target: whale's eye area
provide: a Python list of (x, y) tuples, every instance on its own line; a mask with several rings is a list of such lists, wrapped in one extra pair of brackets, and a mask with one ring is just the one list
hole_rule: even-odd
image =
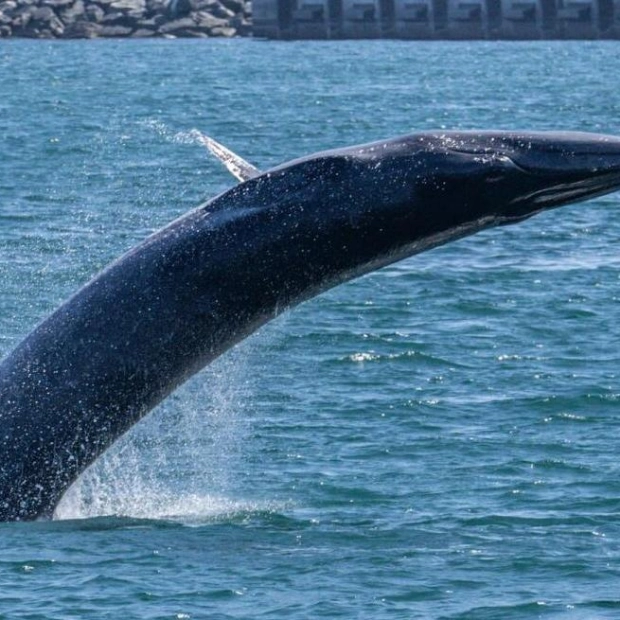
[(502, 155), (494, 155), (492, 159), (489, 163), (489, 168), (484, 173), (486, 182), (490, 184), (499, 182), (505, 180), (510, 170), (514, 169), (514, 165), (512, 161), (509, 157)]

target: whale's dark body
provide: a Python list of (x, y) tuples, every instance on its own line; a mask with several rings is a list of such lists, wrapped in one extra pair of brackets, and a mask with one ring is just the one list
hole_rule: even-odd
[(340, 283), (400, 259), (488, 227), (515, 222), (546, 209), (620, 188), (620, 139), (586, 134), (517, 134), (503, 133), (422, 134), (315, 155), (286, 164), (238, 185), (157, 232), (99, 274), (38, 327), (0, 364), (0, 520), (25, 520), (51, 515), (62, 494), (81, 472), (111, 444), (188, 377), (283, 310)]

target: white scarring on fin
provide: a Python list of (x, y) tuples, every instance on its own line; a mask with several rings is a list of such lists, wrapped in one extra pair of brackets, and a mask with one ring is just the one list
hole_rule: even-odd
[(262, 174), (257, 168), (216, 141), (203, 133), (196, 132), (198, 138), (209, 150), (213, 154), (220, 160), (234, 177), (243, 182)]

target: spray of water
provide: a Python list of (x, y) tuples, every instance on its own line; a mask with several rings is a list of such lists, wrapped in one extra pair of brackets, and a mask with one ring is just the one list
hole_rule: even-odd
[(244, 410), (250, 400), (251, 382), (246, 379), (246, 347), (219, 360), (178, 391), (147, 418), (121, 439), (77, 480), (62, 499), (53, 516), (57, 519), (73, 519), (120, 515), (134, 518), (167, 519), (189, 522), (210, 520), (249, 511), (271, 509), (256, 502), (231, 499), (234, 494), (244, 453), (243, 448), (250, 424)]
[(167, 141), (175, 144), (202, 145), (204, 140), (204, 136), (199, 130), (195, 129), (184, 131), (178, 131), (174, 130), (160, 120), (154, 119), (151, 119), (140, 122), (141, 126), (156, 133), (162, 138)]

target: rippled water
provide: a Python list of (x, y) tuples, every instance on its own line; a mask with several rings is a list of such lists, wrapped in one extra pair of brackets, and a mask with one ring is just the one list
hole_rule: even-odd
[[(0, 525), (0, 618), (489, 618), (616, 618), (620, 612), (620, 471), (618, 467), (620, 299), (620, 195), (549, 213), (512, 228), (490, 231), (414, 258), (334, 290), (290, 312), (235, 349), (171, 397), (106, 456), (71, 491), (52, 522)], [(262, 168), (309, 152), (431, 128), (575, 129), (620, 134), (620, 60), (617, 43), (433, 43), (396, 42), (283, 43), (239, 40), (231, 41), (1, 42), (0, 52), (0, 353), (6, 353), (40, 320), (101, 267), (149, 233), (234, 182), (195, 140), (192, 129), (208, 132)]]

